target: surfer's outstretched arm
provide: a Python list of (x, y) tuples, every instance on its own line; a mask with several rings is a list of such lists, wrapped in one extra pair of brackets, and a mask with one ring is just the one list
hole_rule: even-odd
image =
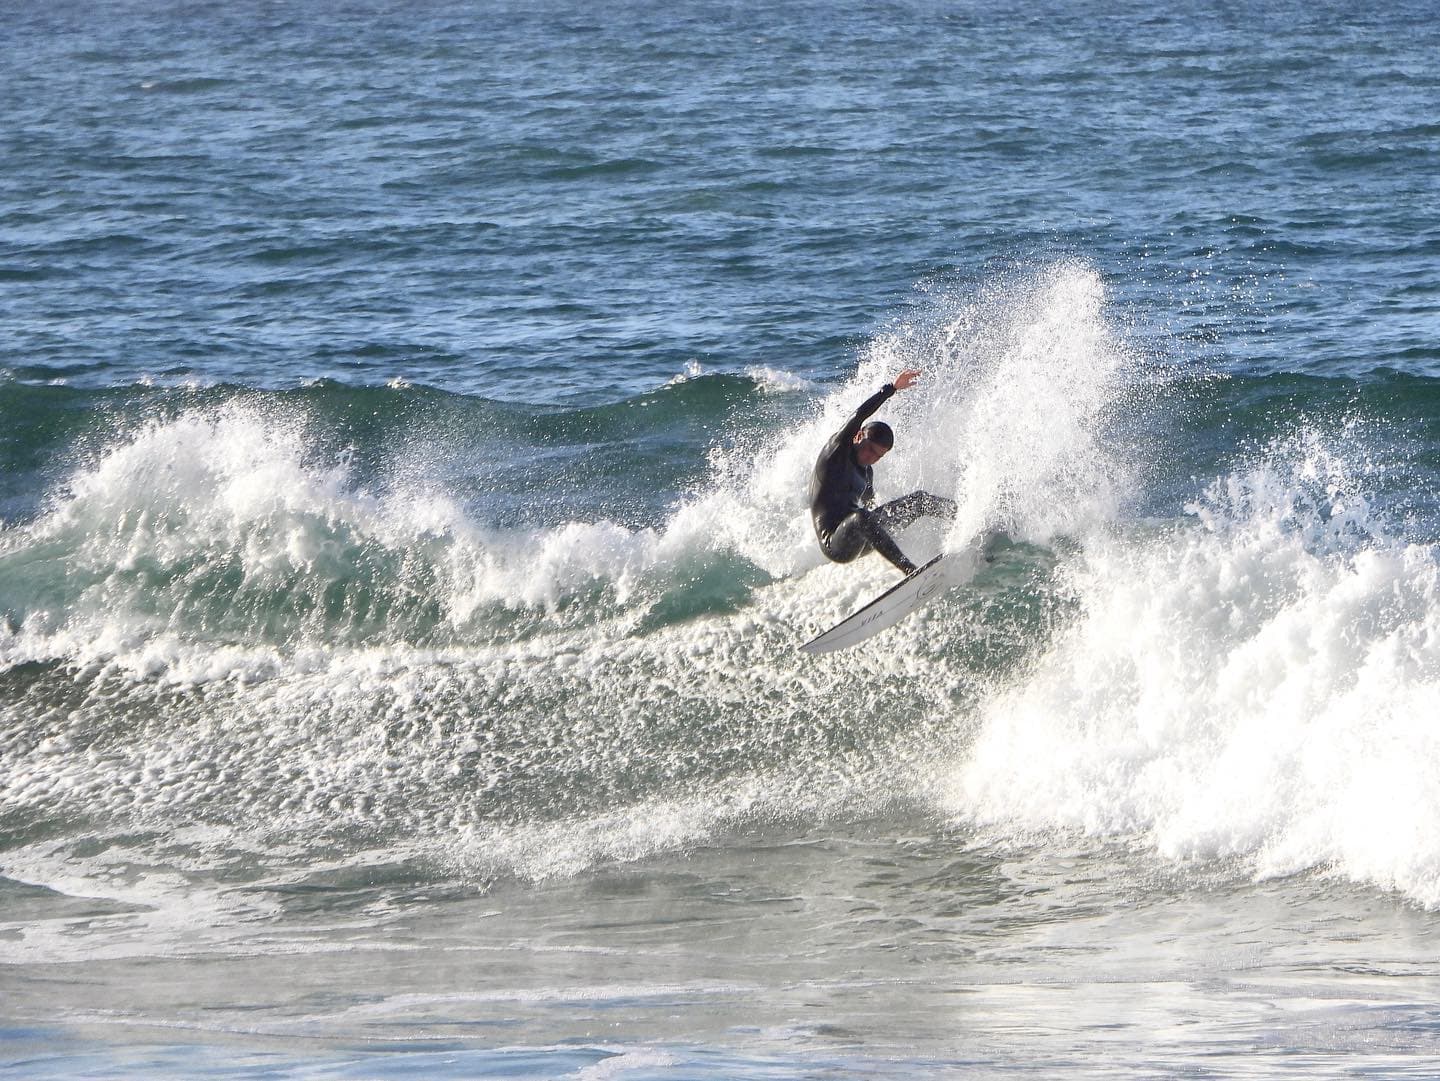
[(882, 388), (863, 402), (841, 431), (840, 436), (843, 443), (849, 443), (867, 419), (876, 412), (895, 392), (909, 388), (922, 373), (919, 369), (906, 369), (897, 375), (893, 382), (885, 384)]

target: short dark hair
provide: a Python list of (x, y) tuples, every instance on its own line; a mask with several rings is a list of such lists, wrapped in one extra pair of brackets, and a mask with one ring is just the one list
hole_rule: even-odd
[(882, 421), (866, 424), (865, 429), (868, 439), (888, 449), (894, 446), (894, 435), (890, 426)]

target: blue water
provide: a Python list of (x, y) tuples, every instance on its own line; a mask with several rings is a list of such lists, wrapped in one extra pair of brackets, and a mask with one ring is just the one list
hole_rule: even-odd
[[(43, 4), (18, 0), (0, 15), (0, 759), (0, 1075), (19, 1077), (456, 1077), (691, 1078), (1425, 1076), (1437, 1050), (1440, 758), (1431, 720), (1440, 701), (1440, 122), (1440, 31), (1428, 6), (1055, 4), (1010, 11), (969, 4), (737, 5)], [(876, 473), (881, 499), (921, 486), (960, 504), (953, 527), (924, 522), (899, 539), (922, 558), (998, 527), (1011, 538), (975, 578), (862, 650), (812, 659), (795, 647), (894, 581), (880, 560), (829, 566), (816, 551), (804, 499), (814, 454), (864, 396), (907, 366), (925, 377), (885, 406), (899, 441)]]

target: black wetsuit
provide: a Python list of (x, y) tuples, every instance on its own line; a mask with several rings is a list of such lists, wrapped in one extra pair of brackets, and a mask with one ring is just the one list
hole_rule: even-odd
[(889, 528), (904, 528), (925, 514), (953, 518), (957, 508), (953, 502), (919, 490), (874, 510), (873, 469), (856, 462), (854, 438), (864, 423), (896, 390), (889, 382), (859, 407), (846, 425), (827, 442), (814, 467), (809, 491), (812, 520), (822, 552), (834, 562), (848, 562), (873, 549), (906, 574), (916, 569), (887, 532)]

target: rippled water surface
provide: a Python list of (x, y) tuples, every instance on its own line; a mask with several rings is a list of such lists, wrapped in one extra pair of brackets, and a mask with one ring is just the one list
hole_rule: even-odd
[[(744, 5), (42, 4), (20, 0), (0, 40), (0, 845), (0, 1071), (15, 1077), (447, 1077), (702, 1078), (1423, 1076), (1437, 1053), (1440, 755), (1430, 719), (1440, 701), (1440, 506), (1437, 29), (1429, 8), (1266, 4), (1212, 11), (1073, 3), (1010, 11), (968, 4)], [(884, 408), (899, 440), (876, 474), (882, 500), (920, 486), (960, 504), (953, 527), (926, 521), (899, 539), (925, 558), (1001, 528), (995, 562), (865, 648), (815, 659), (795, 648), (894, 581), (880, 560), (824, 564), (805, 512), (807, 475), (824, 440), (875, 387), (911, 365), (926, 375)]]

